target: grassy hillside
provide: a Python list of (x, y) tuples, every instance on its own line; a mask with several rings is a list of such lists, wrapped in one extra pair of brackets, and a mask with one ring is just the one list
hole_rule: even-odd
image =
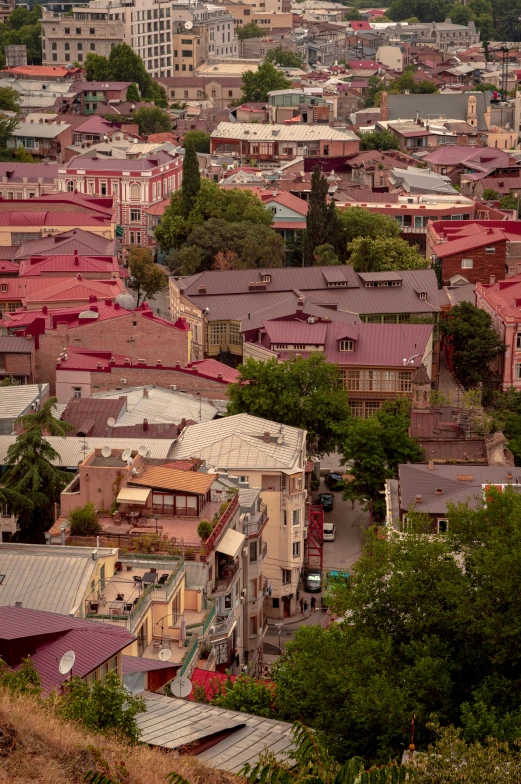
[(206, 767), (194, 758), (180, 757), (174, 752), (167, 753), (141, 745), (130, 746), (117, 739), (90, 733), (75, 725), (61, 721), (51, 712), (28, 697), (15, 696), (0, 689), (0, 784), (81, 784), (88, 769), (102, 772), (119, 784), (165, 784), (167, 774), (174, 770), (194, 784), (236, 784), (237, 780), (232, 776)]

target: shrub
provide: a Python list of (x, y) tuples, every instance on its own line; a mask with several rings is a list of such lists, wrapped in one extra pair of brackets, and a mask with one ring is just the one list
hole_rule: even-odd
[(68, 516), (71, 530), (71, 535), (76, 536), (91, 536), (96, 535), (102, 532), (102, 528), (98, 521), (97, 513), (93, 503), (88, 503), (83, 507), (78, 507), (70, 512)]
[(213, 529), (211, 524), (206, 520), (201, 520), (199, 524), (197, 529), (197, 533), (201, 540), (206, 541), (211, 534)]

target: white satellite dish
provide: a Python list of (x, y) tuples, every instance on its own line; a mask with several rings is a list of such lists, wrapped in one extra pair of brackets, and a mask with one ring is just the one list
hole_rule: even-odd
[(174, 695), (179, 698), (185, 698), (189, 696), (192, 690), (192, 685), (191, 681), (183, 676), (178, 676), (171, 682), (171, 690)]
[(193, 22), (191, 21), (186, 21), (184, 26), (185, 28), (185, 29), (189, 30), (193, 28)]
[(128, 461), (129, 458), (131, 458), (131, 450), (130, 448), (126, 448), (123, 452), (122, 454), (122, 458), (124, 461)]
[(71, 650), (63, 654), (60, 660), (59, 665), (59, 670), (60, 674), (65, 675), (69, 673), (72, 669), (75, 662), (75, 654), (73, 650)]
[(107, 419), (107, 426), (111, 428), (116, 424), (116, 422), (115, 418), (111, 417)]
[(103, 457), (107, 458), (111, 456), (112, 451), (110, 446), (106, 445), (105, 444), (102, 448), (101, 453)]
[(164, 648), (160, 650), (158, 655), (160, 660), (163, 661), (167, 661), (171, 658), (172, 652), (169, 648)]
[(144, 445), (140, 445), (138, 448), (138, 455), (144, 457), (146, 456), (148, 451), (148, 447)]
[(130, 458), (127, 458), (126, 462), (128, 466), (131, 466), (133, 462), (133, 461), (132, 457), (128, 457)]

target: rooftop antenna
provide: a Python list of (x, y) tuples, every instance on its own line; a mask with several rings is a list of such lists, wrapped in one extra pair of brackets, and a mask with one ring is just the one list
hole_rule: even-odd
[(82, 442), (80, 447), (80, 451), (83, 455), (83, 460), (85, 460), (87, 456), (89, 449), (87, 441), (86, 435), (82, 435)]
[(75, 662), (75, 653), (72, 649), (63, 654), (59, 662), (58, 668), (61, 675), (67, 675), (70, 671), (72, 679), (72, 669)]
[(104, 458), (107, 458), (111, 456), (112, 451), (110, 446), (106, 445), (104, 445), (101, 450), (101, 453)]

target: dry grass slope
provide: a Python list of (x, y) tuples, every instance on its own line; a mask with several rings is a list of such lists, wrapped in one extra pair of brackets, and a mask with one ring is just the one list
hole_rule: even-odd
[(131, 747), (118, 739), (91, 733), (76, 725), (61, 721), (45, 707), (40, 707), (30, 698), (15, 696), (0, 689), (0, 784), (81, 784), (87, 771), (91, 769), (105, 774), (119, 784), (165, 784), (167, 774), (175, 770), (193, 784), (237, 784), (237, 779), (230, 775), (206, 767), (193, 757), (180, 757), (174, 752), (165, 752), (142, 745)]

